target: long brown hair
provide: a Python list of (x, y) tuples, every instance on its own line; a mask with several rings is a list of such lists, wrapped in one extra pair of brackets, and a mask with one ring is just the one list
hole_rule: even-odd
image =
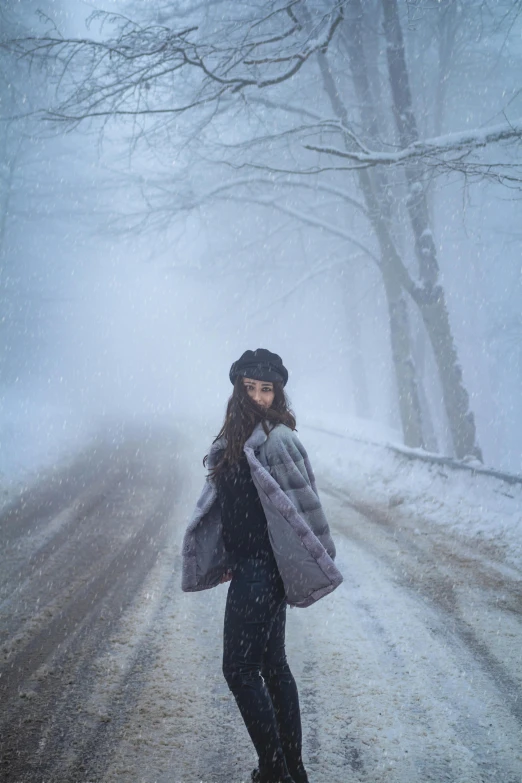
[[(293, 430), (296, 430), (296, 418), (289, 406), (289, 402), (281, 382), (273, 381), (274, 399), (270, 408), (266, 409), (255, 403), (248, 394), (242, 376), (238, 376), (235, 381), (233, 392), (228, 402), (223, 426), (213, 442), (224, 436), (226, 440), (226, 446), (220, 460), (208, 474), (215, 478), (228, 467), (237, 463), (243, 455), (243, 447), (256, 425), (261, 422), (267, 436), (276, 424), (281, 423)], [(203, 464), (206, 468), (208, 453), (203, 460)]]

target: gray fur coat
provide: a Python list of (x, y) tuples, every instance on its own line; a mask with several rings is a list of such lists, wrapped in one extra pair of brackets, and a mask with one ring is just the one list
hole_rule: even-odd
[[(334, 563), (335, 549), (318, 495), (314, 475), (306, 452), (295, 433), (283, 424), (276, 425), (268, 437), (259, 423), (243, 447), (267, 520), (269, 536), (279, 571), (284, 584), (288, 605), (306, 607), (333, 591), (344, 579)], [(183, 543), (182, 589), (188, 592), (215, 587), (232, 564), (223, 544), (221, 517), (215, 484), (211, 478), (207, 478), (192, 519), (186, 531)], [(209, 453), (208, 467), (213, 468), (225, 443), (222, 439), (213, 444)]]

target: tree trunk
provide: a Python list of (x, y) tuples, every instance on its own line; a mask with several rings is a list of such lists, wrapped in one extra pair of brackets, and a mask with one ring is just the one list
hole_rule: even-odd
[[(477, 442), (474, 417), (469, 408), (469, 397), (463, 383), (462, 372), (454, 342), (443, 288), (439, 282), (439, 270), (436, 249), (430, 225), (427, 200), (423, 182), (423, 165), (419, 162), (405, 166), (405, 173), (409, 188), (407, 206), (414, 237), (422, 288), (416, 288), (415, 301), (420, 310), (434, 353), (441, 380), (445, 408), (457, 457), (461, 458), (471, 455), (482, 460), (482, 454)], [(387, 44), (387, 58), (395, 120), (401, 145), (405, 147), (418, 140), (418, 132), (413, 107), (402, 33), (396, 0), (382, 0), (384, 28)]]
[(419, 397), (421, 406), (424, 436), (426, 449), (433, 453), (439, 453), (439, 448), (429, 401), (426, 392), (425, 374), (426, 358), (426, 338), (424, 328), (422, 326), (416, 330), (416, 336), (414, 342), (414, 358), (418, 379)]
[[(367, 171), (361, 169), (358, 173), (358, 179), (367, 207), (370, 220), (377, 236), (381, 252), (381, 267), (388, 304), (392, 355), (397, 385), (401, 421), (405, 444), (411, 447), (423, 447), (424, 443), (423, 439), (421, 409), (416, 379), (408, 314), (402, 296), (399, 278), (394, 274), (395, 260), (398, 256), (396, 249), (386, 224), (386, 217), (389, 213), (389, 204), (384, 194), (379, 198), (382, 189), (378, 186), (380, 173), (373, 184)], [(320, 52), (317, 56), (324, 86), (334, 111), (344, 124), (349, 127), (349, 121), (346, 109), (340, 97), (330, 70), (326, 55)]]
[(422, 421), (420, 398), (417, 382), (417, 376), (415, 364), (413, 359), (408, 311), (404, 296), (404, 292), (393, 271), (389, 266), (383, 266), (383, 280), (386, 293), (389, 316), (392, 354), (396, 375), (399, 406), (405, 444), (412, 447), (418, 447), (423, 446)]

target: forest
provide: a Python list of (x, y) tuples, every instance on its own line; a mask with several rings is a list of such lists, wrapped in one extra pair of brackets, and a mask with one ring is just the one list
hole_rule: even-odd
[[(516, 473), (521, 471), (522, 397), (522, 276), (519, 229), (521, 108), (521, 4), (512, 0), (294, 0), (182, 2), (120, 0), (87, 14), (83, 3), (9, 1), (1, 6), (0, 242), (2, 307), (2, 386), (8, 389), (19, 378), (67, 376), (69, 399), (77, 400), (89, 379), (87, 359), (72, 381), (70, 345), (57, 361), (63, 322), (74, 324), (79, 269), (92, 268), (88, 253), (134, 254), (138, 264), (159, 265), (171, 287), (190, 279), (192, 308), (183, 332), (197, 335), (210, 364), (215, 350), (204, 339), (210, 323), (211, 341), (222, 331), (221, 347), (252, 333), (252, 319), (269, 339), (292, 345), (299, 367), (314, 357), (311, 408), (389, 427), (406, 446)], [(122, 261), (112, 272), (123, 280), (132, 277), (132, 266)], [(329, 403), (317, 378), (337, 389)], [(142, 355), (138, 360), (144, 377), (153, 373)], [(210, 286), (212, 306), (197, 294)], [(195, 371), (182, 348), (184, 372)], [(110, 388), (109, 366), (101, 373)]]

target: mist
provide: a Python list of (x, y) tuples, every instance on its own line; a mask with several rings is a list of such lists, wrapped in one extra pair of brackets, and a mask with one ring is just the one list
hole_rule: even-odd
[[(78, 121), (53, 120), (69, 88), (58, 59), (42, 65), (21, 53), (4, 59), (14, 78), (4, 88), (4, 121), (4, 168), (16, 159), (4, 213), (3, 262), (3, 398), (34, 399), (67, 411), (68, 418), (96, 421), (100, 415), (205, 419), (217, 432), (229, 392), (226, 368), (247, 348), (267, 346), (284, 357), (291, 369), (290, 394), (300, 416), (323, 421), (363, 422), (404, 443), (390, 334), (385, 290), (371, 254), (378, 254), (375, 231), (357, 208), (357, 171), (342, 170), (342, 161), (307, 152), (299, 131), (289, 128), (323, 115), (325, 123), (333, 114), (317, 67), (258, 93), (246, 93), (246, 105), (229, 98), (212, 119), (204, 109), (163, 119), (106, 115)], [(467, 151), (462, 164), (427, 161), (425, 174), (427, 201), (456, 352), (485, 464), (520, 472), (521, 402), (520, 324), (521, 280), (516, 224), (519, 190), (514, 146), (490, 145), (482, 152)], [(516, 118), (519, 100), (515, 75), (519, 61), (519, 18), (516, 4), (496, 3), (480, 36), (470, 34), (480, 8), (403, 7), (404, 36), (419, 134), (430, 137), (496, 123), (503, 117)], [(89, 34), (109, 38), (118, 22), (111, 19), (85, 21), (94, 9), (123, 14), (143, 25), (176, 24), (176, 12), (158, 3), (143, 8), (123, 1), (101, 6), (53, 2), (20, 15), (18, 3), (8, 3), (3, 13), (4, 35), (46, 35), (54, 24), (65, 38)], [(414, 304), (406, 302), (418, 384), (424, 385), (424, 433), (417, 445), (451, 456), (455, 451), (433, 355)], [(406, 212), (407, 197), (400, 167), (386, 172), (391, 235), (413, 277), (416, 263)], [(387, 107), (384, 34), (372, 25), (373, 4), (367, 4), (365, 19), (372, 90), (385, 101), (378, 121), (395, 144)], [(329, 54), (332, 75), (359, 134), (357, 100), (341, 77), (346, 51), (343, 32)], [(193, 13), (179, 5), (180, 19), (193, 18), (212, 34), (213, 10)], [(151, 111), (168, 96), (151, 81)], [(27, 117), (17, 118), (25, 104), (31, 104)], [(444, 42), (454, 41), (455, 51), (443, 51)], [(14, 138), (25, 140), (16, 151)], [(514, 180), (507, 179), (512, 160)]]
[[(184, 783), (308, 783), (341, 783), (495, 782), (520, 780), (522, 505), (522, 164), (522, 7), (518, 0), (246, 0), (3, 0), (0, 7), (0, 700), (0, 777), (8, 782)], [(240, 572), (225, 542), (226, 506), (212, 459), (238, 431), (245, 436), (236, 464), (228, 454), (217, 466), (244, 471), (245, 497), (256, 506), (281, 605), (307, 609), (287, 612), (288, 658), (300, 693), (303, 749), (292, 770), (293, 729), (286, 775), (268, 779), (222, 673), (230, 606)], [(277, 383), (258, 373), (235, 392), (236, 411), (222, 432), (232, 386), (228, 372), (245, 351), (261, 348), (277, 354), (288, 371), (287, 408), (278, 408)], [(269, 426), (249, 400), (263, 380)], [(279, 614), (278, 649), (285, 656), (285, 616)], [(253, 519), (246, 512), (235, 531), (241, 541)], [(258, 667), (256, 675), (269, 692), (270, 677)]]

